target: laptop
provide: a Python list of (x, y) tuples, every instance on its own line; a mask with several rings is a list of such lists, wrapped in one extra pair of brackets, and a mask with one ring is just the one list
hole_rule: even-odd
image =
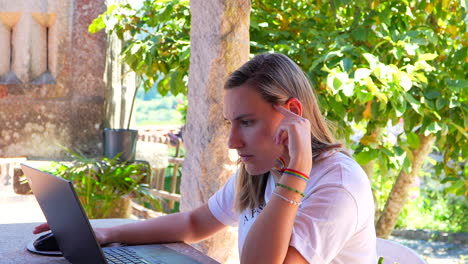
[(58, 246), (62, 252), (65, 259), (74, 264), (87, 264), (138, 263), (155, 264), (153, 263), (196, 264), (202, 263), (182, 254), (163, 245), (159, 245), (155, 244), (149, 245), (125, 246), (101, 248), (96, 238), (93, 230), (73, 187), (72, 183), (69, 181), (23, 164), (20, 165), (38, 202), (57, 241)]

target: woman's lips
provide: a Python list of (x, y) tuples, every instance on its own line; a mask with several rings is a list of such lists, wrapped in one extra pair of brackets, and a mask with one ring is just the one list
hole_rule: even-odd
[(254, 156), (252, 155), (239, 155), (241, 159), (241, 161), (245, 163), (251, 160), (251, 158), (252, 160)]

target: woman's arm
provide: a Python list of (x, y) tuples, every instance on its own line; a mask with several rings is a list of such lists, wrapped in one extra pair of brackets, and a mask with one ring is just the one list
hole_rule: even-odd
[[(161, 243), (166, 242), (180, 242), (193, 243), (207, 238), (226, 227), (214, 217), (209, 209), (207, 204), (206, 204), (192, 211), (167, 215), (148, 220), (128, 224), (107, 228), (95, 228), (94, 230), (96, 237), (100, 244), (106, 244), (116, 242), (131, 244)], [(48, 224), (45, 223), (35, 227), (32, 233), (37, 234), (50, 230)]]
[(116, 242), (131, 244), (161, 243), (166, 242), (180, 242), (193, 243), (207, 238), (226, 227), (214, 217), (209, 209), (207, 203), (197, 209), (187, 212), (171, 214), (144, 221), (127, 224), (109, 228), (96, 228), (95, 231), (97, 237), (101, 244)]
[[(294, 222), (298, 209), (297, 205), (291, 204), (276, 196), (273, 195), (267, 205), (262, 211), (251, 228), (246, 238), (241, 257), (241, 263), (253, 263), (257, 264), (262, 263), (307, 263), (303, 257), (299, 254), (295, 248), (289, 246)], [(282, 177), (280, 182), (284, 184), (292, 187), (298, 190), (304, 191), (306, 183), (298, 179), (297, 181), (292, 177)], [(294, 201), (300, 201), (300, 195), (290, 191), (276, 188), (275, 192)]]
[[(287, 199), (298, 202), (301, 201), (301, 196), (297, 193), (284, 188), (277, 187), (267, 205), (262, 211), (252, 226), (246, 238), (242, 252), (241, 263), (278, 263), (291, 262), (291, 258), (299, 262), (307, 263), (295, 249), (289, 246), (294, 222), (299, 206), (288, 202)], [(289, 162), (287, 167), (309, 175), (312, 167), (312, 155), (310, 129), (310, 124), (308, 120), (300, 116), (302, 113), (302, 105), (298, 100), (293, 98), (289, 107), (295, 110), (296, 114), (279, 105), (273, 107), (285, 116), (278, 127), (275, 139), (276, 144), (284, 144), (287, 150), (289, 157)], [(307, 184), (306, 180), (291, 176), (282, 175), (279, 181), (282, 185), (291, 187), (303, 193)]]

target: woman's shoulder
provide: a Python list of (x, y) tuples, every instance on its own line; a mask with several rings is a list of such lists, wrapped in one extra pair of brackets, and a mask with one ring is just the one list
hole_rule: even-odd
[(340, 151), (329, 151), (320, 155), (317, 162), (314, 162), (310, 177), (315, 181), (313, 185), (317, 186), (327, 184), (336, 186), (349, 187), (355, 187), (361, 185), (368, 186), (369, 182), (366, 174), (360, 165), (349, 155)]
[[(366, 174), (359, 164), (350, 156), (344, 153), (338, 151), (333, 153), (328, 153), (326, 157), (313, 165), (310, 181), (306, 190), (306, 197), (321, 197), (321, 199), (327, 199), (327, 197), (324, 198), (323, 195), (327, 195), (330, 200), (336, 202), (337, 196), (341, 194), (342, 202), (346, 201), (355, 205), (358, 211), (359, 218), (359, 222), (362, 223), (373, 216), (373, 200), (370, 182)], [(308, 203), (311, 203), (315, 200), (311, 199)]]

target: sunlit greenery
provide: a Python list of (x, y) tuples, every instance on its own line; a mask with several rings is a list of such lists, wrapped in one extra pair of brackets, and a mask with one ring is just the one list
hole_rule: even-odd
[(183, 118), (182, 113), (178, 110), (184, 103), (184, 97), (181, 93), (177, 96), (162, 96), (154, 89), (146, 93), (141, 88), (137, 94), (135, 114), (135, 121), (137, 126), (171, 125), (183, 125)]
[[(421, 138), (432, 136), (436, 137), (434, 148), (441, 158), (426, 171), (417, 206), (411, 203), (406, 207), (401, 219), (412, 220), (411, 211), (416, 210), (434, 222), (445, 221), (449, 215), (447, 210), (435, 210), (429, 213), (430, 208), (441, 208), (461, 199), (466, 203), (468, 192), (468, 169), (465, 164), (468, 157), (467, 137), (468, 117), (468, 83), (466, 79), (468, 70), (468, 36), (466, 25), (466, 1), (376, 0), (322, 0), (316, 1), (294, 0), (252, 0), (251, 25), (251, 53), (278, 52), (286, 54), (298, 63), (309, 76), (313, 83), (326, 118), (338, 124), (337, 133), (348, 142), (355, 152), (355, 159), (363, 165), (375, 160), (374, 186), (380, 207), (384, 202), (399, 171), (410, 172), (413, 155), (421, 146)], [(124, 61), (145, 81), (144, 86), (146, 90), (157, 87), (161, 94), (174, 93), (186, 93), (190, 46), (189, 42), (190, 16), (187, 1), (165, 0), (144, 0), (142, 8), (134, 11), (130, 5), (113, 6), (94, 23), (93, 30), (107, 28), (108, 32), (117, 34), (123, 39), (124, 34), (128, 35), (126, 48), (122, 53)], [(394, 135), (395, 141), (389, 140), (389, 128), (401, 123), (402, 131)], [(357, 126), (362, 130), (364, 136), (352, 141)], [(464, 209), (449, 206), (462, 217), (468, 218)], [(466, 229), (465, 223), (461, 220), (455, 230)], [(154, 110), (143, 103), (140, 109)], [(439, 186), (430, 185), (432, 181), (442, 182)], [(444, 229), (443, 224), (429, 226)], [(152, 118), (159, 115), (155, 112), (148, 115)]]

